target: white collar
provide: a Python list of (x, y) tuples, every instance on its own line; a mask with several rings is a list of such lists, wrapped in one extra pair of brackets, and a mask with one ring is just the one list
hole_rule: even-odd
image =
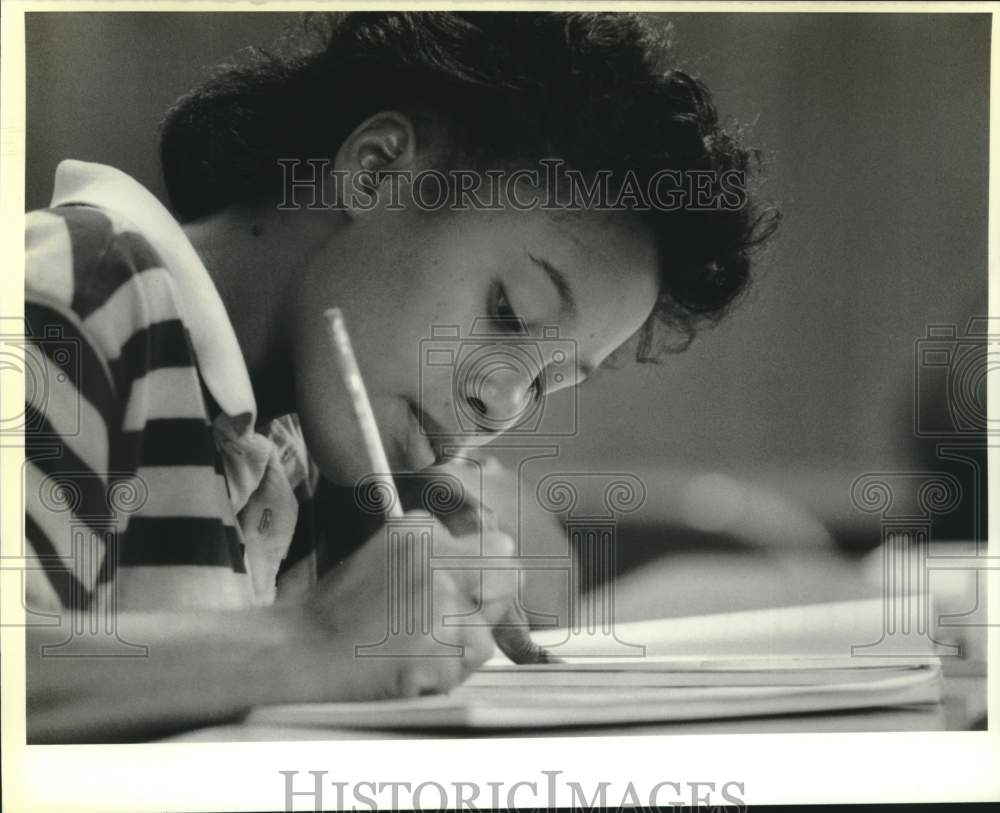
[(73, 203), (89, 204), (114, 212), (133, 225), (149, 242), (176, 281), (180, 315), (190, 334), (201, 374), (209, 390), (224, 413), (234, 418), (249, 415), (249, 426), (253, 428), (257, 413), (248, 371), (230, 320), (214, 283), (180, 225), (154, 195), (129, 175), (111, 166), (69, 159), (62, 161), (57, 167), (51, 206)]

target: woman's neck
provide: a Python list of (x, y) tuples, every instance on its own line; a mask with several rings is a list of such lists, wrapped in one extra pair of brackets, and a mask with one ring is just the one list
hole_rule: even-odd
[(285, 320), (285, 301), (296, 271), (304, 257), (297, 256), (303, 244), (280, 231), (290, 228), (288, 220), (245, 209), (229, 208), (183, 226), (184, 231), (202, 260), (219, 293), (228, 314), (248, 369), (258, 410), (258, 421), (262, 422), (294, 410), (294, 371)]

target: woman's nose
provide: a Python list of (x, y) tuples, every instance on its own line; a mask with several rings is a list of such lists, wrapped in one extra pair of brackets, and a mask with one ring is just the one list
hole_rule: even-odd
[(526, 418), (536, 406), (541, 396), (540, 370), (533, 376), (529, 371), (514, 365), (497, 364), (470, 383), (466, 398), (472, 418), (480, 429), (492, 433), (502, 432), (515, 426)]

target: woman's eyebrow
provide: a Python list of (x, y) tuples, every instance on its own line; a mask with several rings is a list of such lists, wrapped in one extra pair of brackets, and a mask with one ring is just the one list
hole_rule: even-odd
[(553, 265), (547, 259), (536, 257), (528, 251), (528, 256), (533, 263), (544, 271), (558, 292), (562, 309), (567, 316), (575, 316), (577, 312), (576, 302), (572, 288), (568, 281), (565, 273)]

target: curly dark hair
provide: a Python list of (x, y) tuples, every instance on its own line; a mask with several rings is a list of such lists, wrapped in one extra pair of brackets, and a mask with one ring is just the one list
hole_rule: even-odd
[[(305, 25), (272, 50), (247, 49), (241, 61), (221, 66), (206, 82), (177, 101), (162, 122), (161, 162), (171, 206), (182, 220), (197, 219), (232, 203), (273, 198), (283, 186), (279, 159), (329, 157), (360, 122), (383, 109), (398, 109), (438, 117), (454, 129), (463, 158), (484, 166), (508, 166), (557, 156), (579, 171), (633, 172), (641, 182), (662, 170), (742, 173), (748, 193), (760, 168), (759, 153), (744, 146), (739, 132), (721, 125), (709, 91), (701, 81), (668, 65), (668, 28), (632, 13), (478, 12), (359, 12), (305, 16)], [(661, 252), (661, 291), (656, 316), (643, 332), (639, 358), (656, 359), (652, 322), (680, 327), (686, 347), (699, 324), (718, 320), (748, 285), (752, 252), (775, 231), (780, 213), (747, 195), (739, 208), (641, 212), (652, 224)]]

